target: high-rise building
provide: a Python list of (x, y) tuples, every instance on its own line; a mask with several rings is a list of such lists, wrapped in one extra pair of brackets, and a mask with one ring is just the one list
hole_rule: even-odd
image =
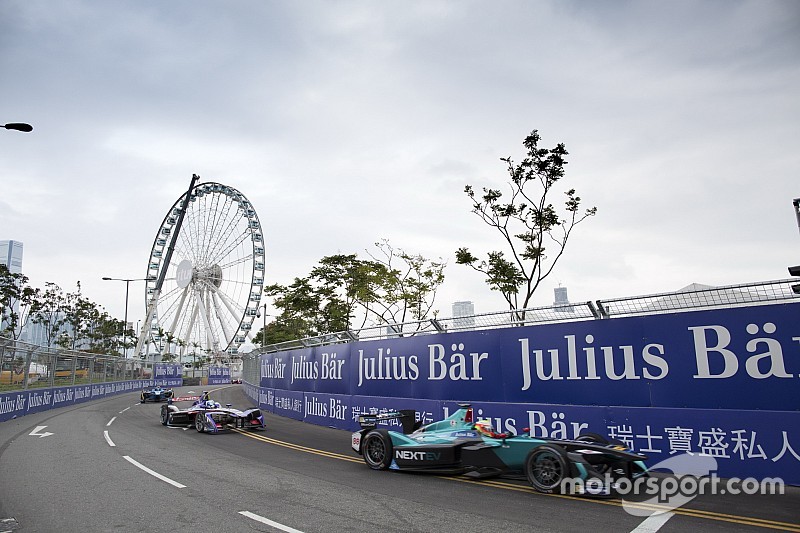
[(454, 327), (457, 329), (464, 329), (474, 327), (475, 323), (474, 313), (475, 314), (473, 301), (459, 301), (452, 304), (452, 316), (457, 320), (454, 320)]
[(571, 305), (569, 301), (566, 287), (555, 287), (554, 292), (555, 300), (553, 305), (556, 311), (567, 312), (571, 312), (574, 310), (574, 306)]
[(0, 243), (0, 263), (6, 266), (11, 273), (22, 273), (23, 242), (11, 240), (2, 240)]

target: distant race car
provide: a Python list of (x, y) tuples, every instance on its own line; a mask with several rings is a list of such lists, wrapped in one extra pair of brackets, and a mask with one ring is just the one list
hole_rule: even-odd
[[(263, 416), (258, 408), (253, 408), (242, 411), (232, 408), (229, 403), (224, 407), (219, 403), (210, 399), (208, 392), (204, 391), (201, 396), (193, 396), (170, 398), (166, 405), (162, 405), (160, 415), (161, 423), (166, 426), (173, 426), (194, 427), (199, 432), (217, 433), (230, 428), (251, 429), (263, 429), (265, 425)], [(194, 401), (187, 409), (179, 409), (174, 402), (187, 402)]]
[(174, 396), (174, 393), (172, 389), (166, 389), (159, 386), (156, 386), (151, 388), (145, 389), (141, 392), (140, 401), (141, 403), (145, 403), (148, 401), (152, 401), (157, 402), (166, 401)]
[[(359, 416), (362, 429), (352, 434), (352, 447), (371, 469), (434, 473), (442, 475), (463, 475), (477, 479), (507, 475), (522, 474), (535, 490), (545, 493), (574, 493), (598, 496), (611, 496), (620, 479), (632, 480), (647, 475), (646, 456), (635, 453), (619, 441), (609, 440), (597, 434), (586, 433), (573, 440), (534, 438), (528, 433), (516, 435), (495, 432), (490, 422), (474, 420), (473, 408), (468, 404), (460, 404), (460, 409), (444, 420), (422, 426), (413, 410)], [(403, 433), (376, 427), (380, 421), (399, 420), (403, 427)]]

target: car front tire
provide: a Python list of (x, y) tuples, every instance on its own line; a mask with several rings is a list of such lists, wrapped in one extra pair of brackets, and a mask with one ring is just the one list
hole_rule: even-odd
[(393, 450), (391, 438), (388, 434), (387, 430), (377, 429), (369, 432), (364, 439), (362, 446), (362, 452), (365, 462), (371, 469), (378, 470), (384, 470), (388, 469), (392, 461), (392, 454)]
[(526, 476), (533, 489), (545, 493), (561, 493), (562, 483), (569, 475), (568, 459), (564, 450), (558, 446), (550, 445), (541, 445), (530, 451), (525, 460), (524, 467)]

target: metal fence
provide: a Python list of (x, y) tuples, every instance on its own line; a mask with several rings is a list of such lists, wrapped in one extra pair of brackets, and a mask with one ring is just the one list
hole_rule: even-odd
[[(693, 286), (682, 291), (641, 296), (590, 301), (560, 305), (478, 314), (467, 316), (382, 324), (359, 329), (332, 333), (269, 345), (242, 355), (244, 380), (253, 383), (260, 381), (258, 354), (357, 341), (389, 339), (458, 331), (471, 331), (552, 323), (612, 319), (618, 317), (683, 312), (701, 309), (738, 307), (780, 302), (800, 304), (800, 294), (794, 293), (792, 287), (797, 281), (792, 279), (718, 287), (705, 287)], [(151, 378), (154, 362), (115, 356), (49, 348), (0, 337), (0, 391), (76, 385)]]
[(800, 294), (793, 293), (792, 286), (798, 282), (790, 279), (717, 287), (692, 286), (681, 291), (633, 297), (600, 300), (543, 307), (487, 313), (461, 317), (439, 318), (393, 324), (389, 323), (370, 327), (327, 334), (274, 344), (257, 349), (243, 356), (246, 378), (249, 371), (253, 371), (247, 360), (261, 353), (270, 353), (295, 349), (364, 340), (378, 340), (457, 331), (468, 331), (585, 320), (610, 319), (617, 317), (682, 312), (710, 308), (725, 308), (747, 306), (777, 302), (800, 303)]
[(129, 359), (118, 356), (96, 354), (44, 347), (10, 339), (0, 337), (0, 391), (18, 390), (100, 383), (148, 378), (152, 376), (152, 363)]
[(797, 280), (781, 280), (775, 281), (715, 287), (695, 287), (689, 290), (643, 296), (602, 300), (597, 301), (598, 309), (603, 318), (618, 316), (647, 315), (696, 310), (700, 308), (723, 308), (740, 307), (782, 301), (800, 301), (800, 295), (793, 292), (792, 285), (797, 284)]

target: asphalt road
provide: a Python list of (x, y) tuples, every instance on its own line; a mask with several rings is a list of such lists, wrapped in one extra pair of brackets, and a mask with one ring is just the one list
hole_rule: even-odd
[[(371, 471), (350, 449), (349, 433), (267, 415), (267, 430), (252, 433), (200, 434), (193, 429), (167, 428), (159, 424), (159, 404), (139, 404), (137, 393), (31, 415), (0, 424), (0, 532), (182, 532), (186, 531), (343, 532), (568, 532), (573, 531), (670, 532), (779, 530), (800, 532), (800, 489), (788, 486), (784, 495), (699, 496), (678, 510), (648, 518), (629, 514), (620, 501), (544, 495), (533, 492), (525, 482), (510, 480), (471, 481), (463, 478)], [(225, 386), (211, 395), (219, 401), (243, 408), (251, 404), (239, 386)], [(187, 394), (193, 388), (185, 387), (178, 393)], [(654, 507), (640, 504), (639, 512)]]

